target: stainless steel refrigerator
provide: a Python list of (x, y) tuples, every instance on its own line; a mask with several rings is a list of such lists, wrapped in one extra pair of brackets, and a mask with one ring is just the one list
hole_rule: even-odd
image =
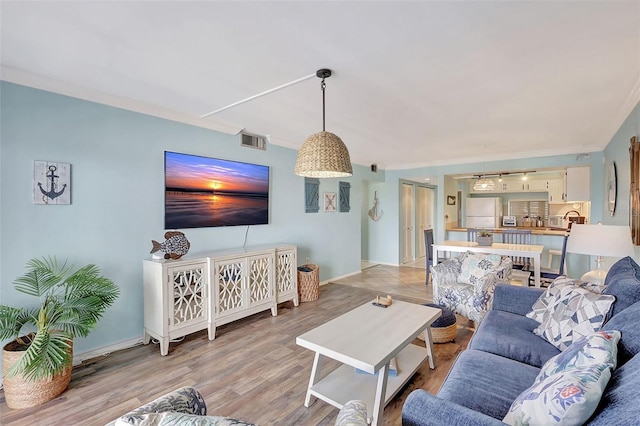
[(502, 199), (499, 197), (485, 197), (481, 198), (466, 198), (466, 219), (465, 226), (468, 228), (499, 228), (502, 215)]

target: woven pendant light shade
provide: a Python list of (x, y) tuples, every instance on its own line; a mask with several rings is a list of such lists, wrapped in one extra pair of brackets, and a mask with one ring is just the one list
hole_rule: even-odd
[(337, 135), (325, 131), (321, 131), (310, 136), (306, 139), (298, 153), (295, 169), (295, 174), (300, 176), (309, 177), (321, 178), (342, 177), (351, 176), (353, 172), (348, 150), (343, 142)]
[(473, 187), (473, 191), (494, 191), (496, 188), (495, 182), (493, 180), (482, 177), (481, 177), (474, 183)]
[(294, 171), (295, 175), (314, 178), (323, 178), (344, 177), (351, 176), (353, 172), (349, 153), (347, 148), (343, 141), (337, 135), (325, 131), (325, 79), (331, 76), (331, 70), (327, 69), (321, 69), (316, 72), (316, 76), (322, 79), (321, 85), (322, 97), (322, 131), (309, 136), (305, 141), (299, 151)]

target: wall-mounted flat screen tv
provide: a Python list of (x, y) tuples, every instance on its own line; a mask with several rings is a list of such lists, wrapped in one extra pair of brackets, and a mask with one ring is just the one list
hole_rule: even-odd
[(269, 216), (269, 166), (267, 166), (205, 157), (165, 151), (165, 229), (191, 228), (267, 224)]

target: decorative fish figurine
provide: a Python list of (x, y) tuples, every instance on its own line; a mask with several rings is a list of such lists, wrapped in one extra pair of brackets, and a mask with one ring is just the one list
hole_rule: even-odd
[(164, 234), (165, 241), (161, 243), (154, 240), (152, 240), (153, 247), (150, 253), (154, 253), (158, 251), (165, 252), (164, 259), (178, 259), (189, 252), (190, 244), (183, 232), (169, 231)]

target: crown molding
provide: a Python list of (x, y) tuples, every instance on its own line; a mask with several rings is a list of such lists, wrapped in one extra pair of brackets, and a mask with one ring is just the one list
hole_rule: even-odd
[(606, 132), (602, 135), (601, 139), (604, 143), (603, 150), (614, 137), (624, 122), (633, 110), (640, 102), (640, 75), (637, 80), (626, 99), (618, 110)]

